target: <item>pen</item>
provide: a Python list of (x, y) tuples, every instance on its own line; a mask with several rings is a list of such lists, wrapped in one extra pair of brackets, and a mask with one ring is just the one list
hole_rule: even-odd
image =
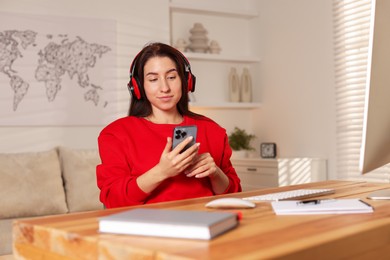
[(313, 199), (315, 200), (309, 200), (299, 201), (298, 200), (297, 205), (315, 205), (320, 204), (324, 202), (334, 201), (334, 199), (327, 199), (323, 200), (317, 199)]
[(373, 208), (370, 204), (360, 199), (359, 200), (360, 202), (366, 205), (371, 208)]

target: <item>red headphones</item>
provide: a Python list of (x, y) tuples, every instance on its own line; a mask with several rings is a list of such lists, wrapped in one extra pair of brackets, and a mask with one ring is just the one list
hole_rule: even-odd
[[(130, 80), (128, 84), (127, 85), (130, 92), (137, 100), (141, 99), (141, 93), (140, 89), (141, 85), (139, 79), (134, 76), (135, 69), (137, 60), (140, 53), (138, 53), (135, 57), (130, 67)], [(196, 79), (195, 75), (192, 74), (190, 64), (187, 58), (179, 51), (176, 51), (179, 53), (183, 60), (185, 65), (184, 69), (185, 73), (185, 80), (187, 81), (188, 91), (190, 92), (194, 92), (195, 88)]]

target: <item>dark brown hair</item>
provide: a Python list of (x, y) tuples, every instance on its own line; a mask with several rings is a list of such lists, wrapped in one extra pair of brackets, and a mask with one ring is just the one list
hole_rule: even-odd
[(184, 116), (185, 115), (193, 117), (201, 116), (189, 110), (189, 104), (187, 78), (185, 70), (185, 56), (176, 49), (166, 44), (160, 43), (148, 43), (135, 58), (134, 68), (134, 72), (132, 76), (138, 79), (141, 97), (139, 100), (132, 94), (131, 101), (128, 113), (129, 116), (144, 117), (148, 116), (152, 113), (152, 109), (150, 101), (146, 97), (145, 91), (143, 86), (144, 84), (144, 66), (149, 59), (155, 57), (168, 57), (175, 63), (177, 71), (182, 83), (182, 94), (181, 98), (177, 104), (177, 108), (179, 113)]

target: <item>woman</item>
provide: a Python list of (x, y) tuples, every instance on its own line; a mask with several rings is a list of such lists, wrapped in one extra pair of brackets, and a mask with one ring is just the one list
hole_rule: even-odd
[[(230, 161), (231, 151), (225, 129), (207, 117), (189, 111), (187, 91), (193, 91), (195, 86), (195, 77), (191, 72), (189, 63), (182, 53), (170, 46), (162, 43), (153, 43), (145, 46), (135, 58), (130, 68), (130, 81), (128, 85), (132, 95), (129, 116), (114, 121), (103, 129), (98, 139), (99, 150), (102, 163), (97, 166), (97, 182), (100, 189), (100, 199), (107, 208), (126, 206), (207, 196), (241, 191), (240, 181)], [(193, 140), (190, 136), (172, 150), (172, 137), (175, 126), (197, 125), (196, 143), (183, 152), (182, 149)]]

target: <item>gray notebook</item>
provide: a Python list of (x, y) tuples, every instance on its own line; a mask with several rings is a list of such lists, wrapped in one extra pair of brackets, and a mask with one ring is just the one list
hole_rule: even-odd
[(214, 212), (202, 211), (182, 210), (152, 209), (138, 208), (100, 218), (99, 221), (99, 232), (109, 233), (133, 235), (155, 236), (162, 237), (169, 237), (195, 239), (211, 239), (237, 226), (239, 222), (237, 214), (228, 212)]

